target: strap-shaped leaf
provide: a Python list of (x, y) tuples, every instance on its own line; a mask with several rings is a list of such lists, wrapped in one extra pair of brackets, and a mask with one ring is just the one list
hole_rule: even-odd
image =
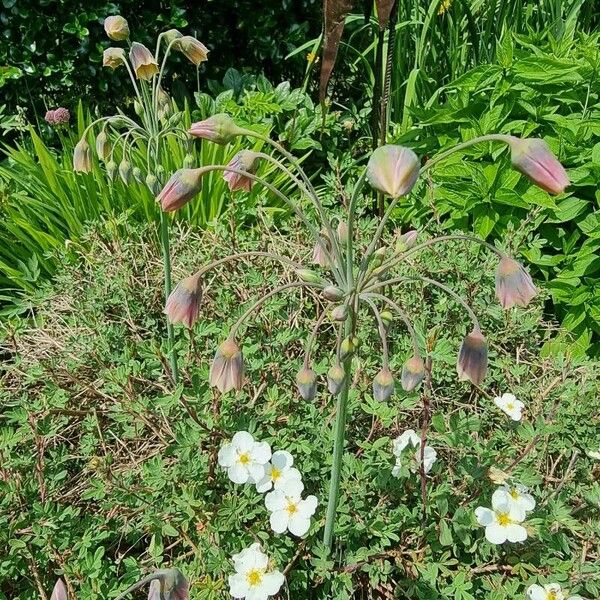
[(320, 79), (319, 100), (323, 101), (327, 92), (327, 86), (333, 70), (338, 51), (339, 45), (344, 28), (346, 15), (352, 10), (354, 4), (354, 0), (324, 0), (324, 39), (321, 68)]

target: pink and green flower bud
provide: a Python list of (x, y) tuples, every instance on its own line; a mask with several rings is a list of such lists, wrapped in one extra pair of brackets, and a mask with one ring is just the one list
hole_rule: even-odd
[(155, 75), (159, 72), (157, 61), (147, 47), (137, 42), (133, 42), (129, 54), (129, 58), (134, 72), (137, 78), (149, 81)]
[(130, 36), (130, 32), (127, 20), (123, 17), (119, 15), (107, 17), (104, 21), (104, 30), (109, 38), (114, 41), (121, 41), (125, 40)]
[(192, 36), (181, 36), (174, 45), (174, 47), (187, 57), (195, 66), (199, 66), (203, 62), (208, 60), (209, 50), (198, 40)]
[(300, 280), (307, 283), (316, 284), (320, 284), (324, 285), (328, 282), (319, 275), (319, 274), (314, 271), (307, 269), (297, 269), (296, 273)]
[(220, 345), (216, 353), (210, 370), (209, 379), (209, 383), (212, 387), (216, 387), (221, 393), (226, 393), (234, 389), (239, 391), (243, 387), (244, 371), (243, 355), (240, 349), (233, 339), (229, 338)]
[(387, 247), (381, 247), (374, 251), (371, 257), (371, 264), (373, 268), (377, 268), (382, 265), (386, 255), (387, 251)]
[(562, 193), (570, 183), (569, 177), (561, 164), (552, 152), (544, 140), (535, 138), (522, 139), (515, 137), (511, 137), (509, 143), (511, 150), (511, 161), (514, 168), (526, 176), (537, 186), (551, 194), (556, 195)]
[(389, 369), (386, 367), (381, 369), (374, 379), (372, 385), (373, 397), (377, 400), (382, 402), (388, 400), (392, 395), (394, 391), (394, 379)]
[(296, 374), (296, 386), (301, 397), (305, 400), (309, 401), (315, 398), (316, 392), (316, 374), (311, 368), (303, 368)]
[(50, 597), (50, 600), (67, 600), (68, 596), (67, 589), (65, 584), (60, 577), (56, 582)]
[(343, 386), (346, 375), (344, 369), (339, 363), (335, 363), (328, 371), (327, 376), (327, 383), (329, 392), (334, 396), (338, 394), (341, 390)]
[(342, 247), (346, 247), (348, 245), (349, 237), (349, 232), (347, 223), (344, 221), (340, 221), (337, 227), (337, 233), (339, 242)]
[(340, 346), (340, 355), (342, 359), (345, 359), (352, 355), (357, 349), (359, 344), (357, 343), (358, 341), (356, 337), (348, 336), (342, 342)]
[(86, 139), (82, 137), (76, 145), (74, 149), (73, 160), (73, 171), (78, 172), (87, 173), (91, 172), (92, 168), (91, 152), (90, 147)]
[[(247, 150), (241, 150), (234, 156), (227, 166), (228, 167), (254, 175), (258, 168), (259, 160), (258, 153)], [(225, 171), (222, 178), (228, 183), (228, 187), (231, 192), (239, 190), (250, 192), (254, 181), (250, 178), (242, 174), (229, 171)]]
[(211, 141), (223, 145), (230, 143), (238, 136), (242, 134), (243, 130), (237, 126), (231, 117), (224, 113), (219, 113), (199, 122), (193, 123), (188, 131), (190, 135)]
[(136, 99), (134, 101), (134, 110), (137, 116), (139, 117), (143, 116), (144, 112), (144, 108), (142, 103)]
[(122, 181), (127, 185), (130, 183), (132, 174), (132, 167), (130, 162), (124, 159), (119, 163), (118, 171)]
[(111, 160), (110, 161), (106, 163), (106, 169), (108, 178), (112, 181), (114, 180), (118, 167), (115, 161)]
[(409, 231), (399, 236), (396, 243), (396, 250), (399, 252), (403, 252), (408, 250), (414, 246), (416, 242), (418, 235), (418, 231), (414, 230), (409, 230)]
[(195, 158), (193, 154), (187, 153), (189, 154), (186, 154), (183, 160), (183, 168), (188, 168), (186, 169), (194, 168), (196, 163)]
[(416, 154), (408, 148), (396, 145), (385, 145), (378, 148), (372, 153), (367, 166), (367, 179), (372, 187), (376, 190), (394, 198), (406, 195), (411, 191), (419, 176), (420, 163)]
[(126, 65), (126, 56), (124, 50), (121, 48), (110, 47), (103, 51), (103, 66), (108, 68), (115, 69), (122, 65)]
[(496, 273), (496, 282), (495, 289), (496, 295), (502, 307), (506, 309), (516, 306), (525, 307), (537, 295), (537, 290), (531, 277), (520, 263), (507, 256), (503, 256), (498, 265)]
[(487, 342), (484, 336), (478, 328), (474, 328), (464, 339), (460, 347), (457, 364), (457, 371), (459, 380), (464, 381), (468, 380), (475, 385), (480, 385), (483, 381), (487, 372), (488, 358)]
[(331, 243), (326, 232), (322, 231), (319, 235), (319, 242), (316, 242), (313, 248), (313, 255), (312, 257), (313, 263), (323, 268), (330, 268), (330, 262), (329, 257), (331, 250)]
[(146, 185), (152, 194), (155, 195), (159, 192), (160, 186), (158, 179), (154, 174), (150, 173), (146, 175), (145, 181)]
[(417, 388), (421, 383), (425, 376), (425, 365), (423, 360), (420, 356), (416, 355), (408, 359), (404, 364), (402, 368), (401, 379), (401, 383), (402, 387), (405, 391), (410, 392)]
[(183, 34), (178, 30), (173, 28), (173, 29), (168, 30), (162, 34), (163, 38), (165, 41), (167, 45), (174, 41), (183, 37)]
[(172, 324), (181, 323), (191, 330), (199, 316), (199, 311), (202, 295), (202, 286), (199, 274), (195, 274), (180, 281), (170, 294), (166, 302), (164, 312)]
[(98, 156), (101, 160), (105, 160), (109, 157), (112, 147), (105, 130), (103, 128), (99, 133), (97, 137), (95, 142), (96, 152)]
[(344, 322), (348, 318), (349, 312), (348, 308), (346, 304), (340, 304), (334, 308), (331, 312), (331, 318), (335, 321), (340, 322)]
[(202, 169), (181, 169), (175, 172), (171, 177), (158, 196), (157, 199), (160, 204), (163, 211), (168, 212), (172, 212), (179, 209), (189, 202), (192, 198), (200, 192), (202, 175), (203, 173)]
[(322, 296), (327, 300), (333, 302), (339, 302), (344, 298), (344, 294), (343, 290), (336, 286), (330, 285), (325, 287), (322, 292)]

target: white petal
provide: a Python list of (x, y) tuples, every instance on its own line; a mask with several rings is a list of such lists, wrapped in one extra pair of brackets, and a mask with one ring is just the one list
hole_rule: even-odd
[(505, 542), (507, 538), (506, 527), (502, 526), (497, 523), (492, 523), (486, 527), (485, 532), (485, 536), (488, 541), (493, 544), (501, 544)]
[(248, 481), (251, 483), (255, 483), (262, 480), (265, 475), (265, 469), (262, 464), (252, 463), (247, 464), (247, 468), (249, 475)]
[(510, 506), (509, 515), (511, 520), (519, 523), (523, 522), (526, 518), (526, 513), (521, 504), (514, 502)]
[(409, 444), (416, 446), (420, 444), (420, 438), (413, 429), (409, 429), (402, 433), (399, 437), (394, 440), (394, 454), (398, 454), (402, 452)]
[(229, 591), (230, 595), (234, 598), (242, 598), (246, 597), (249, 588), (246, 577), (241, 574), (237, 573), (228, 577), (229, 587)]
[(293, 463), (293, 459), (292, 455), (288, 452), (284, 450), (278, 450), (272, 454), (271, 463), (277, 468), (282, 471), (292, 467)]
[(400, 463), (397, 463), (392, 469), (391, 473), (393, 477), (399, 477), (401, 472), (401, 467)]
[(504, 393), (502, 396), (502, 400), (506, 403), (510, 403), (510, 402), (514, 403), (517, 399), (516, 400), (516, 396), (511, 393)]
[(487, 526), (495, 522), (495, 515), (493, 511), (488, 508), (481, 506), (475, 509), (475, 515), (478, 523), (483, 526)]
[(250, 452), (253, 447), (255, 442), (253, 436), (249, 432), (245, 431), (239, 431), (233, 436), (232, 440), (232, 444), (241, 452)]
[(503, 497), (500, 495), (495, 496), (495, 493), (492, 497), (492, 509), (496, 512), (508, 513), (511, 507), (511, 503), (507, 497)]
[(511, 542), (521, 542), (527, 540), (527, 532), (525, 528), (521, 525), (513, 523), (505, 527), (506, 533), (506, 539)]
[(492, 506), (510, 506), (512, 498), (509, 493), (509, 490), (507, 486), (502, 486), (495, 490), (492, 496)]
[(232, 444), (224, 444), (220, 449), (218, 453), (218, 462), (220, 466), (224, 467), (228, 467), (232, 466), (237, 456), (236, 447)]
[(267, 493), (265, 497), (265, 507), (271, 512), (284, 510), (284, 509), (287, 504), (285, 494), (280, 490), (274, 490), (274, 491)]
[(287, 511), (283, 510), (278, 510), (271, 513), (270, 517), (270, 521), (271, 527), (275, 533), (283, 533), (288, 527), (289, 515)]
[(268, 595), (262, 586), (250, 587), (249, 591), (246, 597), (246, 600), (268, 600)]
[(269, 444), (265, 442), (259, 442), (254, 445), (250, 452), (250, 455), (253, 461), (259, 464), (264, 465), (270, 461), (271, 457), (271, 449)]
[(529, 512), (535, 509), (536, 503), (534, 497), (530, 494), (525, 493), (520, 496), (519, 501), (520, 505), (525, 511)]
[(506, 404), (501, 397), (495, 397), (493, 400), (494, 404), (499, 408), (502, 410), (505, 410), (505, 404)]
[(265, 473), (264, 477), (256, 483), (256, 488), (257, 492), (262, 493), (268, 492), (273, 486), (272, 481), (268, 473)]
[(294, 535), (300, 537), (306, 534), (310, 527), (310, 518), (306, 517), (299, 513), (297, 513), (289, 518), (288, 527), (289, 531)]
[(303, 515), (307, 517), (311, 517), (315, 513), (318, 503), (316, 496), (310, 495), (300, 502), (298, 506), (299, 512)]
[(562, 589), (559, 583), (551, 583), (544, 586), (547, 593), (553, 593), (558, 596), (559, 595), (563, 596), (562, 595)]
[(508, 411), (507, 412), (507, 413), (513, 421), (520, 421), (522, 418), (522, 414), (521, 409), (517, 408), (512, 409), (514, 410)]
[(249, 478), (249, 473), (247, 468), (239, 463), (235, 463), (235, 464), (228, 468), (228, 475), (231, 481), (238, 484), (243, 484), (247, 482)]
[(274, 483), (274, 489), (285, 489), (286, 483), (289, 480), (296, 480), (301, 482), (301, 474), (296, 468), (292, 467), (283, 471), (280, 477)]
[(297, 479), (287, 479), (287, 478), (281, 489), (287, 497), (292, 498), (298, 498), (301, 496), (304, 486), (301, 480)]
[(264, 575), (262, 585), (261, 587), (265, 590), (268, 595), (272, 596), (277, 594), (284, 583), (285, 579), (282, 573), (278, 571), (273, 571)]
[(547, 596), (546, 592), (543, 587), (537, 584), (532, 584), (527, 590), (527, 596), (532, 600), (546, 600)]

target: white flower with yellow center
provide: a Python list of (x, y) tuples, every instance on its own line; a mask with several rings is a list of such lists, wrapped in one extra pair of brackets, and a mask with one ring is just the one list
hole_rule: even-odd
[(264, 477), (256, 483), (256, 488), (259, 493), (263, 493), (273, 489), (281, 489), (288, 479), (294, 479), (301, 480), (301, 475), (297, 468), (293, 468), (293, 458), (291, 454), (284, 450), (278, 450), (272, 454), (271, 462), (266, 465)]
[(495, 501), (498, 503), (505, 502), (512, 506), (514, 506), (526, 513), (535, 509), (536, 502), (533, 496), (528, 493), (528, 488), (520, 484), (516, 483), (517, 484), (504, 484), (495, 491), (492, 497), (492, 505)]
[(311, 518), (315, 513), (318, 502), (316, 497), (312, 495), (302, 499), (301, 495), (304, 487), (301, 481), (296, 479), (288, 479), (282, 487), (268, 493), (265, 497), (265, 506), (271, 512), (270, 523), (274, 532), (282, 533), (288, 530), (294, 535), (301, 537), (309, 530)]
[(248, 600), (265, 600), (277, 594), (284, 582), (284, 577), (282, 573), (276, 570), (268, 570), (269, 557), (261, 551), (260, 544), (255, 543), (232, 557), (235, 573), (228, 578), (230, 595), (234, 598), (244, 598)]
[(494, 398), (494, 402), (498, 408), (499, 408), (513, 420), (519, 422), (522, 418), (522, 411), (525, 406), (525, 404), (519, 400), (511, 393), (504, 393), (502, 396)]
[[(421, 438), (410, 428), (393, 441), (393, 453), (396, 458), (396, 463), (392, 470), (392, 476), (397, 477), (401, 474), (402, 458), (404, 451), (408, 448), (414, 448), (415, 450), (412, 462), (411, 471), (416, 472), (420, 469), (421, 457)], [(425, 444), (423, 455), (424, 473), (428, 473), (437, 459), (437, 453), (435, 449)]]
[[(530, 600), (564, 600), (565, 596), (560, 585), (556, 583), (551, 583), (543, 586), (536, 584), (530, 586), (527, 590), (527, 595)], [(582, 596), (576, 595), (567, 597), (567, 600), (583, 600)]]
[(240, 431), (234, 435), (231, 442), (221, 447), (218, 454), (218, 464), (226, 469), (229, 477), (232, 482), (241, 484), (246, 483), (255, 483), (263, 478), (265, 474), (265, 466), (271, 458), (271, 449), (268, 443), (255, 441), (252, 435), (245, 431)]
[(527, 532), (525, 528), (521, 523), (525, 520), (526, 514), (522, 508), (510, 504), (507, 500), (496, 497), (492, 499), (492, 509), (481, 507), (476, 508), (475, 513), (477, 520), (480, 525), (485, 526), (485, 536), (488, 541), (493, 544), (501, 544), (507, 541), (512, 542), (521, 542), (527, 540)]

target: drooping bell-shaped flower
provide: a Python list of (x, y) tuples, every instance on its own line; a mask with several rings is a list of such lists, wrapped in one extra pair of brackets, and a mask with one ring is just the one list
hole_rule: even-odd
[(180, 169), (174, 173), (160, 192), (157, 199), (160, 204), (163, 211), (168, 212), (172, 212), (182, 207), (194, 197), (201, 190), (202, 169)]
[(143, 183), (144, 179), (143, 173), (142, 172), (140, 168), (136, 166), (134, 166), (132, 170), (132, 174), (135, 181), (139, 183)]
[(331, 244), (327, 232), (321, 230), (319, 237), (319, 241), (315, 243), (313, 250), (313, 257), (312, 255), (313, 262), (323, 268), (329, 268), (330, 264), (329, 256), (331, 252)]
[(165, 569), (163, 577), (161, 579), (161, 598), (168, 600), (189, 600), (189, 585), (184, 575), (176, 568)]
[(420, 163), (416, 154), (408, 148), (396, 145), (382, 145), (372, 153), (367, 166), (367, 178), (371, 186), (376, 190), (394, 198), (406, 195), (411, 191), (417, 180), (420, 168)]
[[(227, 166), (233, 169), (246, 172), (252, 175), (255, 174), (258, 168), (259, 160), (258, 153), (248, 150), (240, 150), (231, 160)], [(239, 173), (229, 171), (225, 171), (223, 178), (228, 183), (228, 187), (231, 192), (239, 190), (250, 192), (254, 182), (251, 178)]]
[(106, 169), (108, 177), (111, 181), (113, 181), (117, 172), (118, 168), (118, 167), (115, 161), (111, 160), (109, 160), (106, 164)]
[(496, 273), (496, 285), (495, 287), (496, 295), (502, 307), (506, 309), (516, 306), (525, 307), (537, 295), (537, 290), (531, 277), (520, 263), (513, 259), (507, 256), (503, 256), (498, 265)]
[(405, 233), (399, 236), (396, 243), (396, 250), (399, 252), (403, 252), (410, 249), (415, 245), (418, 235), (418, 230), (410, 230)]
[(155, 58), (147, 47), (137, 42), (133, 42), (130, 49), (129, 58), (134, 72), (137, 78), (146, 80), (150, 80), (155, 75), (159, 72), (158, 64)]
[(314, 399), (316, 392), (316, 375), (314, 371), (308, 367), (304, 367), (296, 374), (296, 386), (301, 397), (305, 400), (310, 400)]
[(379, 401), (385, 401), (390, 398), (394, 391), (394, 379), (390, 369), (384, 366), (374, 378), (372, 387), (373, 391), (373, 397)]
[(131, 163), (124, 158), (119, 164), (118, 169), (121, 179), (127, 186), (131, 180), (132, 168)]
[(174, 45), (175, 48), (182, 52), (194, 65), (198, 66), (203, 62), (208, 60), (208, 56), (209, 50), (198, 40), (192, 36), (181, 36)]
[(233, 339), (229, 338), (219, 346), (216, 353), (210, 370), (209, 383), (212, 387), (217, 387), (221, 393), (226, 393), (233, 389), (239, 390), (243, 387), (244, 371), (243, 354), (239, 347)]
[(126, 58), (125, 51), (121, 48), (111, 47), (104, 50), (103, 55), (103, 66), (108, 67), (114, 70), (121, 65), (124, 65), (126, 62)]
[(457, 364), (457, 371), (459, 380), (463, 381), (468, 380), (475, 385), (480, 385), (484, 379), (487, 372), (488, 354), (486, 339), (476, 326), (464, 339), (460, 347)]
[(120, 15), (108, 16), (104, 21), (104, 28), (107, 35), (112, 41), (121, 41), (125, 40), (130, 36), (130, 32), (127, 20)]
[(78, 172), (88, 173), (92, 170), (91, 152), (90, 147), (86, 139), (82, 137), (76, 145), (74, 149), (73, 160), (73, 171)]
[(344, 221), (340, 221), (337, 227), (337, 234), (339, 242), (342, 247), (346, 247), (348, 245), (349, 237), (349, 232), (347, 223)]
[(341, 304), (333, 308), (331, 312), (331, 317), (334, 321), (341, 322), (346, 321), (349, 314), (349, 310), (347, 304)]
[(101, 160), (105, 160), (109, 157), (111, 150), (111, 144), (109, 140), (105, 130), (103, 128), (97, 136), (95, 142), (96, 152), (98, 156)]
[(172, 28), (162, 33), (162, 35), (166, 43), (169, 44), (174, 41), (183, 37), (183, 34), (178, 30), (174, 28)]
[(544, 140), (536, 138), (521, 139), (516, 137), (511, 137), (509, 143), (511, 150), (511, 161), (514, 168), (526, 176), (539, 187), (551, 194), (556, 195), (562, 193), (570, 183), (569, 177), (561, 164), (552, 152)]
[(417, 388), (419, 384), (423, 381), (425, 374), (425, 365), (423, 360), (419, 355), (414, 355), (405, 362), (402, 368), (401, 379), (401, 383), (402, 387), (405, 391), (410, 392)]
[(327, 383), (329, 391), (332, 395), (337, 395), (341, 390), (346, 376), (345, 371), (341, 364), (336, 363), (328, 370), (327, 377)]
[(166, 302), (164, 312), (172, 324), (181, 323), (188, 328), (193, 327), (198, 318), (202, 292), (202, 287), (199, 273), (195, 274), (180, 281), (170, 294)]
[(68, 596), (67, 589), (65, 584), (60, 577), (56, 582), (50, 597), (50, 600), (67, 600)]
[(146, 185), (153, 195), (159, 193), (160, 185), (158, 179), (153, 173), (148, 173), (145, 178)]
[(223, 145), (231, 142), (236, 137), (242, 133), (242, 130), (238, 127), (230, 116), (224, 113), (219, 113), (199, 122), (193, 123), (188, 131), (190, 135), (211, 141)]

